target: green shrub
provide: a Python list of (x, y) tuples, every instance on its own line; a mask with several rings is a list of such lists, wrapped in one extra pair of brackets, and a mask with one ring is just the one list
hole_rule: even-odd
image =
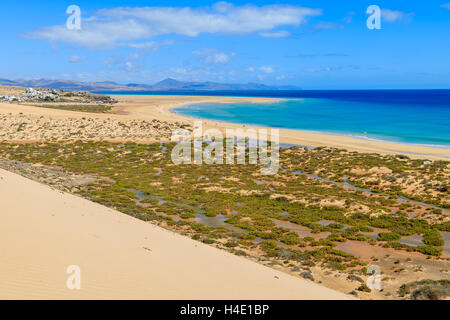
[(444, 241), (441, 235), (437, 230), (433, 229), (425, 233), (423, 238), (423, 242), (425, 245), (436, 246), (442, 246), (444, 245)]
[(238, 246), (238, 243), (235, 241), (229, 241), (225, 243), (225, 246), (230, 248), (234, 248), (234, 247)]
[(298, 234), (295, 232), (291, 232), (281, 238), (280, 241), (288, 245), (295, 245), (299, 243), (300, 243), (300, 239)]
[(427, 255), (434, 256), (440, 256), (442, 253), (442, 248), (434, 247), (436, 246), (427, 245), (417, 246), (417, 251)]
[(417, 300), (436, 300), (445, 299), (450, 297), (450, 280), (434, 280), (426, 279), (421, 281), (411, 282), (403, 285), (399, 288), (398, 292), (401, 297), (404, 297), (408, 295), (410, 299)]
[(379, 233), (378, 236), (378, 240), (383, 241), (397, 241), (401, 239), (401, 235), (395, 232), (391, 232), (389, 233)]
[(372, 291), (366, 284), (362, 284), (361, 286), (356, 289), (359, 291), (370, 293)]
[(267, 256), (272, 257), (276, 257), (280, 253), (280, 249), (277, 244), (273, 241), (269, 240), (264, 240), (260, 245), (261, 249), (265, 252)]

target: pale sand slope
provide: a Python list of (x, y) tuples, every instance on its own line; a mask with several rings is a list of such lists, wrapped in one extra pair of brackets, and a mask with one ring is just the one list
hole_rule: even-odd
[[(78, 197), (53, 190), (49, 187), (0, 169), (0, 299), (71, 299), (105, 299), (110, 298), (133, 299), (348, 299), (348, 296), (311, 282), (282, 273), (246, 259), (206, 245)], [(70, 291), (66, 287), (66, 268), (70, 265), (78, 265), (81, 269), (81, 290)]]

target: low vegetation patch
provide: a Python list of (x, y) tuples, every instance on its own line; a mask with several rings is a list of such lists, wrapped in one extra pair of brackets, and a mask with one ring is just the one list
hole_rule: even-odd
[(406, 297), (410, 299), (417, 300), (437, 300), (446, 299), (450, 297), (450, 280), (423, 280), (409, 283), (401, 286), (398, 292), (401, 297)]

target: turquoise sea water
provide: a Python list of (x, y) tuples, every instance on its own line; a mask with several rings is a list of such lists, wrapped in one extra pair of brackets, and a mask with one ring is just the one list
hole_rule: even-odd
[(364, 99), (344, 99), (312, 98), (304, 98), (284, 99), (279, 101), (267, 103), (235, 103), (231, 104), (215, 103), (192, 104), (176, 108), (175, 112), (183, 115), (207, 119), (280, 128), (307, 130), (333, 134), (346, 135), (364, 139), (391, 141), (427, 145), (445, 148), (450, 148), (450, 104), (423, 99), (419, 102), (409, 101), (364, 101)]

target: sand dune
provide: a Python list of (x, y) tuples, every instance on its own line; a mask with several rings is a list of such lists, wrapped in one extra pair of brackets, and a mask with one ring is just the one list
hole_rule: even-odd
[[(348, 299), (346, 295), (305, 280), (299, 279), (206, 245), (75, 196), (64, 193), (12, 173), (0, 169), (0, 299), (167, 299)], [(66, 286), (68, 275), (65, 271), (69, 265), (78, 265), (81, 269), (81, 290), (69, 290)]]

